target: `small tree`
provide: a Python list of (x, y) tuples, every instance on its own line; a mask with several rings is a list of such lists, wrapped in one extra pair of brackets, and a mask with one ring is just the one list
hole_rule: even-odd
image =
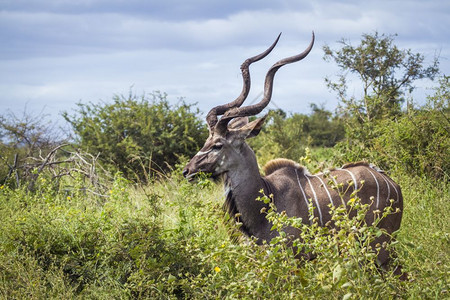
[[(394, 35), (375, 34), (363, 34), (361, 42), (358, 46), (352, 46), (349, 41), (342, 39), (339, 43), (343, 46), (335, 51), (328, 46), (323, 47), (325, 60), (335, 62), (340, 70), (337, 81), (333, 81), (329, 78), (325, 79), (328, 88), (337, 93), (340, 101), (339, 112), (345, 122), (346, 139), (337, 145), (342, 149), (343, 161), (369, 159), (374, 162), (378, 161), (378, 153), (374, 148), (376, 138), (385, 133), (386, 120), (400, 119), (403, 113), (401, 105), (404, 100), (405, 93), (413, 91), (415, 81), (421, 79), (428, 79), (433, 80), (439, 71), (438, 67), (439, 63), (437, 56), (429, 66), (425, 66), (425, 58), (422, 54), (414, 53), (410, 50), (399, 49), (394, 43)], [(356, 77), (362, 91), (362, 96), (348, 96), (347, 92), (349, 88), (348, 82)]]
[(11, 111), (6, 111), (5, 114), (0, 115), (0, 143), (13, 149), (19, 149), (27, 155), (33, 155), (36, 151), (48, 149), (64, 140), (61, 135), (61, 131), (57, 129), (56, 124), (52, 122), (48, 118), (49, 116), (42, 113), (38, 114), (30, 114), (25, 109), (22, 115), (17, 115)]
[(11, 186), (19, 187), (22, 181), (26, 181), (30, 176), (30, 171), (35, 162), (34, 158), (48, 155), (56, 146), (62, 144), (65, 139), (62, 135), (62, 131), (57, 128), (56, 123), (49, 120), (49, 116), (42, 113), (36, 114), (29, 113), (25, 108), (22, 114), (17, 115), (13, 112), (8, 110), (3, 114), (0, 115), (0, 184), (3, 184), (15, 177), (11, 182)]
[(112, 104), (79, 103), (77, 111), (72, 116), (66, 112), (62, 115), (71, 125), (79, 141), (81, 147), (92, 154), (100, 153), (100, 160), (118, 168), (127, 178), (147, 181), (151, 175), (161, 171), (166, 171), (171, 166), (178, 162), (180, 156), (192, 156), (205, 139), (207, 132), (205, 126), (200, 120), (198, 110), (192, 111), (192, 105), (186, 104), (182, 99), (176, 106), (171, 106), (167, 100), (167, 95), (156, 92), (147, 97), (145, 96), (139, 97), (130, 94), (127, 98), (120, 96), (114, 96)]
[[(343, 46), (337, 50), (333, 50), (328, 46), (323, 47), (325, 60), (335, 62), (341, 70), (337, 83), (326, 77), (326, 84), (331, 90), (336, 92), (343, 106), (344, 111), (358, 118), (359, 122), (369, 122), (386, 117), (397, 115), (401, 110), (401, 106), (405, 92), (412, 92), (414, 88), (414, 81), (421, 79), (433, 79), (438, 73), (438, 60), (436, 56), (431, 65), (425, 67), (424, 62), (425, 58), (422, 54), (414, 53), (410, 50), (399, 49), (394, 43), (394, 35), (380, 35), (376, 32), (372, 34), (363, 34), (361, 42), (358, 46), (352, 46), (349, 41), (342, 39), (339, 43)], [(361, 98), (348, 97), (347, 93), (348, 87), (348, 77), (349, 73), (357, 76), (361, 83), (363, 93)]]

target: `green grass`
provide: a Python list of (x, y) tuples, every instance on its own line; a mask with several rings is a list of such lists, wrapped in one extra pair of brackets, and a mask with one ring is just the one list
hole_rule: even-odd
[[(409, 275), (408, 282), (400, 281), (390, 272), (380, 273), (370, 262), (371, 256), (365, 252), (352, 257), (342, 255), (318, 228), (308, 229), (311, 244), (322, 254), (312, 261), (298, 261), (292, 251), (276, 241), (266, 246), (257, 246), (241, 236), (230, 222), (224, 221), (225, 215), (221, 208), (223, 201), (223, 188), (204, 179), (195, 184), (189, 184), (175, 171), (170, 177), (143, 187), (137, 187), (119, 177), (112, 183), (106, 199), (87, 193), (76, 193), (68, 195), (64, 192), (55, 192), (43, 177), (39, 182), (39, 189), (35, 194), (1, 187), (0, 195), (0, 297), (4, 299), (42, 299), (47, 298), (70, 299), (140, 299), (151, 298), (162, 299), (183, 298), (206, 299), (238, 298), (261, 299), (315, 298), (326, 299), (441, 299), (449, 297), (449, 270), (450, 229), (448, 214), (450, 204), (448, 183), (414, 178), (398, 174), (393, 175), (402, 187), (405, 200), (404, 218), (395, 248), (400, 262)], [(351, 244), (347, 250), (362, 249)]]
[(398, 248), (399, 256), (409, 274), (411, 285), (408, 291), (411, 299), (425, 298), (438, 299), (449, 297), (450, 279), (450, 219), (448, 213), (450, 209), (450, 186), (448, 182), (429, 180), (404, 176), (400, 176), (397, 181), (401, 183), (405, 203), (402, 224), (399, 236), (400, 244)]

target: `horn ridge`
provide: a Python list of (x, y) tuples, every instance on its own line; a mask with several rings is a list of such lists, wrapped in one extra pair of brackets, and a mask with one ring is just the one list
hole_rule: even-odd
[(206, 119), (208, 126), (211, 130), (216, 124), (218, 119), (217, 116), (222, 115), (228, 110), (235, 107), (240, 107), (247, 97), (249, 93), (251, 85), (251, 80), (250, 76), (249, 67), (251, 64), (260, 60), (267, 56), (273, 49), (276, 45), (281, 37), (281, 32), (276, 39), (268, 49), (261, 53), (255, 56), (249, 58), (244, 61), (240, 67), (242, 75), (243, 81), (243, 87), (240, 95), (233, 101), (226, 104), (217, 106), (211, 109), (207, 115)]
[(273, 84), (274, 77), (279, 68), (287, 64), (293, 63), (301, 60), (307, 56), (312, 49), (314, 44), (315, 38), (314, 32), (312, 32), (312, 39), (308, 47), (301, 53), (281, 60), (275, 63), (269, 70), (266, 75), (264, 89), (264, 96), (262, 100), (258, 103), (253, 105), (245, 106), (241, 108), (237, 107), (231, 108), (227, 110), (219, 121), (216, 127), (221, 127), (221, 129), (225, 129), (229, 121), (234, 118), (238, 117), (242, 117), (255, 115), (259, 113), (267, 106), (270, 101), (272, 96)]

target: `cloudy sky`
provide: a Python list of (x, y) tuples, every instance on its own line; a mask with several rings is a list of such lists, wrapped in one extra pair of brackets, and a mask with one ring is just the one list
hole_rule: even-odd
[[(338, 73), (335, 65), (323, 61), (322, 47), (326, 44), (336, 49), (341, 38), (349, 39), (356, 46), (364, 33), (398, 34), (395, 43), (402, 48), (409, 48), (426, 56), (429, 64), (436, 53), (440, 55), (441, 71), (448, 75), (450, 70), (450, 0), (383, 0), (375, 1), (353, 0), (326, 0), (322, 1), (286, 0), (107, 0), (0, 0), (0, 112), (9, 110), (19, 114), (25, 109), (32, 114), (42, 112), (57, 117), (61, 111), (71, 111), (77, 102), (111, 101), (114, 94), (128, 95), (130, 91), (139, 95), (157, 90), (167, 93), (170, 101), (174, 104), (180, 96), (190, 103), (197, 102), (200, 109), (206, 113), (212, 106), (233, 100), (241, 91), (240, 65), (245, 59), (266, 49), (279, 33), (283, 33), (277, 47), (265, 60), (251, 66), (253, 82), (249, 102), (258, 97), (262, 91), (265, 72), (276, 60), (302, 52), (310, 42), (312, 29), (316, 35), (315, 49), (302, 62), (284, 67), (277, 73), (272, 104), (289, 112), (309, 112), (309, 103), (323, 104), (327, 109), (335, 109), (337, 102), (333, 94), (328, 91), (323, 78)], [(419, 103), (429, 91), (431, 82), (420, 82), (415, 96)]]

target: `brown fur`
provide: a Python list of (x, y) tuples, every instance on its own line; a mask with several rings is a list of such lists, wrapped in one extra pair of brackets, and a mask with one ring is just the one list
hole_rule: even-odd
[(344, 164), (342, 167), (343, 169), (348, 168), (360, 166), (365, 166), (370, 167), (372, 166), (368, 163), (364, 161), (358, 161), (360, 162), (348, 163)]
[(267, 176), (278, 170), (282, 168), (289, 167), (295, 168), (303, 172), (304, 173), (308, 173), (305, 167), (302, 166), (292, 160), (282, 158), (278, 158), (268, 162), (263, 168), (263, 171), (265, 174)]

